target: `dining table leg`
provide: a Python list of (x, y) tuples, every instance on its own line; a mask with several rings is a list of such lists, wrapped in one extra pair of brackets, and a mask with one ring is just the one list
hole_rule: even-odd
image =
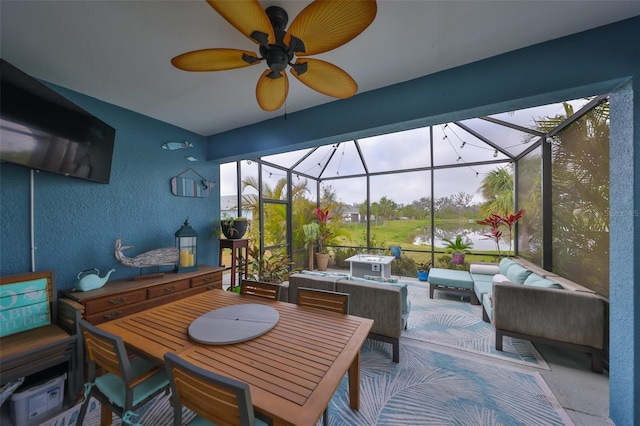
[(360, 403), (360, 392), (360, 352), (358, 351), (348, 371), (349, 389), (350, 407), (358, 411)]

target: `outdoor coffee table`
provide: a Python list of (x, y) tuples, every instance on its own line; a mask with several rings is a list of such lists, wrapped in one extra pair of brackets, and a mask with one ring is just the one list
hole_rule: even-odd
[(471, 304), (478, 305), (479, 303), (476, 295), (474, 291), (474, 283), (469, 271), (454, 270), (435, 268), (431, 268), (428, 277), (428, 281), (430, 285), (430, 298), (433, 299), (434, 290), (439, 289), (470, 296)]

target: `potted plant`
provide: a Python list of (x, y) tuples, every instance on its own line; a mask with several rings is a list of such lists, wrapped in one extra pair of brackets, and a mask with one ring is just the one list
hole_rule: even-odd
[(314, 269), (314, 265), (313, 261), (314, 257), (314, 246), (320, 237), (321, 233), (320, 225), (316, 221), (308, 224), (303, 225), (303, 231), (304, 237), (305, 247), (308, 251), (309, 261), (308, 268), (310, 271)]
[(444, 238), (442, 240), (446, 243), (445, 248), (445, 253), (451, 253), (452, 257), (452, 263), (455, 265), (463, 265), (465, 260), (465, 255), (471, 252), (469, 250), (472, 246), (472, 242), (464, 243), (462, 240), (462, 235), (457, 235), (454, 241)]
[(431, 267), (431, 261), (429, 260), (430, 261), (416, 263), (417, 271), (417, 276), (419, 280), (420, 281), (424, 281), (425, 283), (428, 279), (428, 275)]
[(329, 237), (331, 236), (332, 232), (329, 227), (328, 221), (330, 215), (328, 206), (323, 209), (317, 207), (315, 211), (316, 217), (316, 224), (319, 226), (317, 242), (318, 248), (316, 255), (316, 262), (320, 271), (324, 271), (328, 268), (329, 255), (326, 248), (326, 244)]
[(236, 217), (229, 216), (227, 215), (220, 220), (220, 226), (222, 234), (228, 239), (241, 239), (247, 231), (248, 224), (248, 220), (244, 217), (240, 216)]

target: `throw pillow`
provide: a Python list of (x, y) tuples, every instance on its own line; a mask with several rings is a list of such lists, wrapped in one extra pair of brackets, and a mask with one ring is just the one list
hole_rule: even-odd
[(526, 280), (524, 285), (535, 287), (550, 288), (562, 289), (563, 287), (559, 284), (558, 283), (548, 279), (542, 278), (538, 280), (535, 280), (532, 282), (527, 283)]
[(499, 266), (500, 272), (502, 275), (506, 275), (506, 273), (510, 266), (517, 264), (514, 261), (508, 258), (504, 258), (500, 261)]
[(364, 275), (364, 279), (369, 280), (384, 283), (398, 283), (398, 280), (395, 278), (388, 278), (376, 276), (368, 275)]
[(480, 264), (471, 264), (470, 267), (470, 273), (475, 274), (494, 275), (500, 272), (499, 267), (498, 265)]
[(506, 275), (509, 280), (515, 283), (519, 284), (523, 284), (526, 279), (533, 272), (515, 263), (513, 263), (508, 269)]
[(529, 285), (532, 284), (537, 281), (544, 279), (545, 278), (535, 273), (532, 273), (526, 278), (523, 284), (525, 285)]

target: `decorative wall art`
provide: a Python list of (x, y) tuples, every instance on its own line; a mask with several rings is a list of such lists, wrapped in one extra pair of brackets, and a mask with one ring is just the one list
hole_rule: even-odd
[(170, 181), (172, 194), (176, 196), (205, 198), (204, 197), (209, 197), (211, 188), (215, 186), (215, 182), (208, 181), (208, 180), (191, 168), (186, 169), (186, 170), (174, 177)]

